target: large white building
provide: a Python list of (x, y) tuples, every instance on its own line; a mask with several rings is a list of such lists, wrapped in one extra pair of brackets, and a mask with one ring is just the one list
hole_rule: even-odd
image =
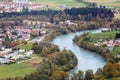
[(14, 3), (28, 3), (28, 0), (13, 0)]

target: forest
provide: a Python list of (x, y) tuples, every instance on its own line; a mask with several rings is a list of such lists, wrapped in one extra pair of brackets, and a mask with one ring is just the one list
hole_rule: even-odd
[[(24, 10), (23, 8), (23, 12), (19, 12), (5, 13), (0, 13), (0, 18), (8, 18), (12, 17), (16, 16), (14, 17), (20, 16), (24, 16), (28, 15), (35, 16), (40, 15), (45, 16), (49, 18), (51, 18), (52, 16), (52, 19), (55, 15), (59, 15), (59, 18), (61, 18), (66, 15), (72, 16), (68, 18), (70, 18), (70, 20), (74, 20), (78, 19), (79, 15), (82, 15), (86, 17), (86, 18), (89, 17), (87, 18), (91, 17), (95, 17), (106, 18), (113, 18), (114, 16), (113, 12), (109, 9), (105, 8), (96, 8), (92, 7), (94, 8), (74, 8), (62, 10), (49, 10), (51, 9), (45, 10), (38, 10), (30, 11), (27, 9)], [(84, 19), (87, 20), (89, 19)]]

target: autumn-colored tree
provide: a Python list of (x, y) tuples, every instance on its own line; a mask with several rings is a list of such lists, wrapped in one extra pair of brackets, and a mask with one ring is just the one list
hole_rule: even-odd
[(116, 69), (120, 72), (120, 64), (118, 63), (113, 64), (115, 65)]
[(87, 70), (85, 74), (85, 80), (93, 80), (94, 76), (93, 71), (91, 70)]
[(24, 44), (25, 46), (28, 42), (25, 40), (21, 42)]
[(14, 47), (20, 44), (19, 41), (14, 41), (10, 43), (9, 44), (10, 47)]
[(119, 75), (119, 74), (115, 66), (113, 66), (115, 65), (111, 63), (107, 63), (103, 68), (103, 73), (106, 78), (113, 78)]
[(66, 72), (62, 71), (54, 71), (54, 72), (51, 78), (53, 80), (68, 80), (68, 74)]

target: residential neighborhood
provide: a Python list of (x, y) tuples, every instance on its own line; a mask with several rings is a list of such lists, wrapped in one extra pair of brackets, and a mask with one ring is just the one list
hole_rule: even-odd
[[(34, 52), (30, 50), (28, 51), (24, 50), (26, 49), (20, 49), (14, 50), (15, 47), (20, 45), (24, 45), (25, 43), (29, 43), (29, 42), (31, 43), (38, 42), (38, 43), (42, 41), (44, 39), (44, 35), (51, 31), (51, 29), (59, 28), (63, 26), (69, 26), (69, 27), (73, 26), (77, 26), (77, 24), (73, 22), (72, 22), (69, 20), (67, 20), (63, 22), (62, 21), (57, 24), (58, 25), (49, 22), (35, 21), (27, 20), (23, 20), (23, 25), (13, 26), (8, 26), (5, 28), (5, 32), (3, 29), (0, 29), (0, 58), (1, 56), (0, 61), (1, 64), (6, 63), (16, 62), (17, 60), (22, 58), (23, 59), (25, 57), (30, 57), (33, 53)], [(13, 21), (9, 22), (12, 23), (12, 22)]]
[(47, 5), (36, 3), (32, 3), (27, 0), (13, 0), (11, 1), (7, 0), (3, 2), (0, 2), (0, 13), (7, 12), (9, 13), (14, 12), (22, 12), (26, 7), (29, 11), (33, 10), (36, 10), (44, 8), (48, 7), (47, 6)]
[[(103, 46), (107, 48), (107, 49), (111, 51), (115, 51), (115, 48), (119, 48), (120, 46), (120, 33), (116, 33), (115, 38), (107, 40), (108, 39), (100, 39), (100, 40), (95, 42), (94, 45), (94, 46), (98, 47)], [(118, 52), (117, 57), (120, 58), (120, 52), (118, 51), (117, 50), (117, 54)], [(105, 31), (110, 32), (110, 30), (107, 30)]]

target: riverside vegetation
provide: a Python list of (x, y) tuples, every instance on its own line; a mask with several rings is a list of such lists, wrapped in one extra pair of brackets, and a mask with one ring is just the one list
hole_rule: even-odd
[(60, 52), (58, 46), (55, 45), (50, 43), (42, 42), (40, 43), (34, 43), (32, 47), (32, 51), (33, 49), (36, 55), (37, 54), (41, 56), (42, 60), (42, 61), (39, 65), (39, 66), (33, 73), (26, 75), (23, 77), (18, 77), (12, 78), (0, 79), (3, 80), (68, 80), (69, 76), (68, 78), (67, 70), (68, 71), (74, 68), (77, 64), (77, 59), (75, 55), (69, 50), (64, 49), (64, 50)]
[[(81, 70), (78, 74), (74, 74), (73, 79), (74, 80), (80, 80), (75, 78), (77, 77), (74, 76), (77, 76), (82, 79), (90, 80), (94, 79), (95, 80), (104, 80), (108, 79), (115, 80), (119, 80), (120, 78), (120, 66), (119, 61), (120, 59), (116, 57), (116, 53), (117, 55), (118, 53), (112, 51), (111, 51), (103, 45), (101, 46), (95, 46), (94, 43), (100, 39), (104, 39), (108, 40), (113, 39), (115, 38), (115, 34), (119, 32), (120, 31), (111, 31), (109, 32), (105, 32), (94, 34), (88, 33), (90, 32), (86, 33), (85, 33), (79, 36), (75, 36), (75, 38), (73, 40), (78, 46), (91, 51), (102, 56), (106, 59), (107, 62), (103, 68), (104, 69), (98, 69), (98, 70), (95, 74), (95, 76), (92, 71), (93, 70), (88, 70), (87, 73), (89, 74), (89, 78), (87, 79), (83, 77), (83, 73)], [(112, 54), (110, 53), (112, 52)], [(85, 76), (86, 78), (86, 75)], [(92, 79), (89, 79), (90, 78)]]

